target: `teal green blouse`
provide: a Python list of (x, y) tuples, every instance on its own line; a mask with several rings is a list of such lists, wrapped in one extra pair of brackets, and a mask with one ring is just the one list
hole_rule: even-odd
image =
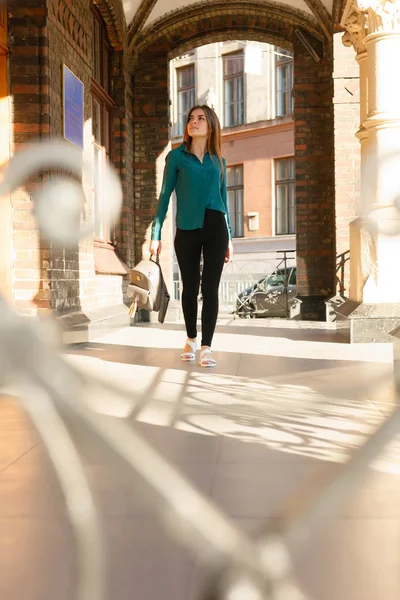
[(157, 212), (152, 225), (151, 240), (160, 240), (162, 228), (168, 208), (171, 194), (175, 189), (177, 198), (176, 225), (179, 229), (190, 230), (202, 228), (204, 224), (205, 211), (207, 208), (219, 211), (225, 215), (230, 240), (231, 234), (227, 206), (226, 175), (226, 162), (223, 158), (223, 178), (219, 162), (216, 157), (206, 153), (202, 163), (197, 156), (187, 150), (185, 143), (167, 154), (162, 187)]

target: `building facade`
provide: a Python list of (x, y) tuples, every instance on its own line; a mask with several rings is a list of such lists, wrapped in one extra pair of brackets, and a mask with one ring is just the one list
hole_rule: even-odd
[[(398, 2), (367, 3), (313, 0), (299, 7), (289, 0), (279, 4), (273, 0), (235, 2), (223, 0), (199, 2), (184, 0), (41, 0), (0, 4), (0, 91), (1, 163), (31, 140), (63, 137), (65, 124), (63, 79), (68, 71), (78, 86), (83, 86), (83, 150), (97, 170), (109, 156), (121, 177), (124, 197), (121, 219), (114, 229), (103, 223), (92, 238), (70, 249), (55, 247), (39, 234), (32, 210), (38, 185), (53, 173), (39, 173), (1, 202), (0, 285), (19, 310), (33, 314), (53, 309), (58, 315), (79, 313), (86, 316), (92, 311), (124, 306), (125, 272), (146, 252), (166, 156), (171, 147), (171, 111), (170, 61), (205, 46), (233, 40), (266, 44), (293, 54), (293, 125), (283, 117), (263, 119), (260, 111), (246, 150), (256, 147), (263, 126), (280, 138), (292, 128), (294, 141), (295, 215), (298, 296), (301, 301), (301, 319), (325, 319), (325, 302), (338, 291), (348, 296), (349, 271), (345, 256), (351, 249), (350, 299), (358, 305), (370, 302), (378, 312), (385, 307), (395, 313), (400, 297), (390, 278), (394, 239), (372, 233), (355, 218), (359, 192), (361, 147), (361, 202), (365, 207), (379, 205), (384, 213), (395, 187), (398, 160), (371, 169), (370, 156), (380, 161), (386, 147), (397, 151), (398, 116), (396, 79), (388, 75), (383, 56), (390, 58), (398, 49), (397, 28)], [(243, 59), (232, 57), (221, 76), (228, 91), (223, 150), (231, 167), (245, 165), (243, 154), (238, 154), (236, 140), (250, 138), (241, 103), (239, 77)], [(233, 169), (230, 180), (231, 196), (245, 244), (261, 231), (254, 231), (249, 221), (258, 219), (267, 235), (276, 233), (280, 220), (264, 219), (261, 205), (244, 205), (241, 219), (241, 172)], [(88, 201), (85, 211), (87, 218), (102, 205), (101, 192), (93, 182), (85, 182)], [(163, 263), (167, 273), (172, 272), (172, 219), (164, 227)], [(275, 187), (292, 183), (292, 166), (275, 169)], [(375, 249), (366, 263), (363, 257), (365, 244)], [(285, 151), (271, 154), (270, 159), (291, 158)], [(190, 83), (190, 78), (179, 85), (182, 92)], [(383, 315), (379, 323), (395, 323)], [(243, 180), (255, 178), (243, 171)], [(256, 110), (264, 101), (261, 92)], [(362, 83), (360, 97), (358, 83), (360, 73)], [(379, 199), (374, 203), (369, 189)], [(214, 87), (205, 81), (204, 90)]]
[(295, 236), (295, 184), (293, 106), (293, 60), (290, 52), (261, 42), (227, 41), (205, 45), (171, 61), (171, 134), (173, 147), (182, 142), (188, 110), (195, 104), (206, 104), (214, 108), (221, 122), (223, 155), (227, 161), (228, 208), (234, 240), (268, 238), (278, 235)]
[[(125, 63), (124, 42), (126, 23), (121, 7), (108, 6), (101, 2), (78, 0), (73, 3), (44, 0), (26, 5), (15, 2), (1, 5), (1, 100), (1, 162), (31, 142), (40, 139), (65, 138), (80, 149), (93, 168), (93, 180), (83, 182), (88, 201), (84, 207), (86, 221), (94, 221), (105, 200), (97, 183), (106, 160), (111, 160), (121, 179), (124, 197), (121, 219), (116, 228), (98, 220), (93, 236), (72, 247), (56, 246), (40, 235), (34, 215), (35, 198), (43, 182), (58, 175), (52, 170), (36, 174), (1, 204), (2, 249), (0, 261), (1, 289), (13, 302), (16, 308), (26, 314), (41, 314), (53, 310), (57, 316), (69, 314), (119, 314), (125, 312), (124, 293), (127, 266), (133, 262), (133, 179), (132, 82)], [(83, 92), (79, 100), (73, 96), (77, 89)]]

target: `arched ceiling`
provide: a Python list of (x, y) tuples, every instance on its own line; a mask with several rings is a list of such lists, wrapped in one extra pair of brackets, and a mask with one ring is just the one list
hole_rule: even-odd
[[(184, 14), (197, 15), (198, 11), (207, 8), (207, 13), (211, 12), (215, 3), (216, 13), (221, 10), (226, 13), (226, 8), (231, 5), (230, 0), (121, 0), (124, 10), (128, 27), (128, 46), (132, 49), (138, 38), (146, 39), (148, 33), (152, 33), (173, 16), (179, 13), (181, 19)], [(292, 8), (298, 19), (304, 18), (315, 23), (320, 32), (327, 38), (331, 38), (333, 27), (338, 21), (338, 16), (341, 12), (345, 0), (250, 0), (243, 0), (243, 10), (248, 2), (250, 10), (259, 10), (268, 6), (268, 10), (274, 12), (275, 4), (277, 14), (288, 15)]]
[[(155, 6), (145, 24), (145, 26), (153, 24), (158, 19), (164, 16), (168, 12), (183, 8), (188, 9), (191, 5), (195, 4), (195, 0), (158, 0)], [(284, 4), (303, 10), (309, 14), (313, 13), (307, 6), (303, 0), (279, 0)], [(331, 0), (324, 0), (329, 1)]]
[[(149, 12), (143, 25), (149, 25), (158, 19), (163, 17), (169, 12), (188, 7), (198, 2), (198, 0), (122, 0), (128, 24), (133, 20), (139, 9), (145, 5)], [(288, 5), (294, 8), (302, 10), (308, 14), (315, 14), (315, 7), (318, 11), (318, 4), (321, 8), (325, 8), (328, 14), (332, 15), (335, 0), (280, 0), (280, 3)]]

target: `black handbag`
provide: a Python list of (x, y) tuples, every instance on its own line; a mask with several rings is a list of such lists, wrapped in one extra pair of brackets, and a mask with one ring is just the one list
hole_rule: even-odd
[(137, 264), (130, 272), (130, 283), (128, 286), (127, 295), (132, 301), (129, 311), (130, 316), (133, 318), (137, 309), (144, 309), (150, 312), (153, 311), (158, 312), (158, 321), (163, 324), (167, 310), (170, 298), (162, 272), (158, 254), (154, 260), (153, 255), (148, 259), (144, 259)]

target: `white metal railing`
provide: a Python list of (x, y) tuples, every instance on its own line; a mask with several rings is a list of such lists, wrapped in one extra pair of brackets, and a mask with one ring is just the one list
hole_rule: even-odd
[[(238, 300), (239, 295), (246, 290), (251, 288), (256, 285), (258, 281), (273, 273), (276, 269), (284, 269), (286, 264), (287, 270), (295, 265), (295, 251), (287, 250), (286, 262), (282, 251), (271, 251), (259, 252), (255, 255), (249, 257), (245, 254), (240, 254), (234, 255), (233, 261), (225, 266), (221, 277), (221, 281), (219, 287), (219, 297), (220, 307), (223, 312), (235, 313), (237, 308)], [(173, 298), (176, 300), (181, 300), (182, 282), (178, 272), (179, 279), (173, 280)], [(282, 310), (284, 310), (284, 299), (282, 299)], [(241, 303), (239, 299), (239, 307)]]
[[(219, 296), (221, 304), (234, 306), (237, 296), (243, 291), (254, 284), (254, 279), (247, 278), (249, 279), (243, 279), (231, 281), (232, 280), (221, 280), (219, 288)], [(180, 279), (173, 282), (174, 287), (173, 292), (173, 296), (175, 300), (180, 300), (181, 297), (182, 283)]]
[[(89, 408), (88, 394), (124, 396), (124, 392), (101, 380), (78, 371), (63, 359), (55, 344), (50, 324), (22, 317), (0, 296), (0, 390), (11, 383), (18, 386), (23, 406), (31, 416), (48, 451), (63, 489), (69, 516), (75, 532), (80, 574), (78, 600), (105, 600), (104, 551), (97, 511), (80, 458), (64, 424), (64, 418), (75, 421), (75, 427), (91, 433), (94, 438), (106, 448), (113, 463), (136, 488), (142, 492), (156, 516), (171, 536), (196, 554), (210, 571), (210, 588), (208, 600), (295, 600), (305, 598), (292, 573), (291, 557), (301, 552), (321, 522), (333, 514), (362, 478), (368, 465), (400, 430), (400, 400), (391, 414), (361, 448), (326, 481), (320, 481), (318, 489), (303, 489), (291, 502), (256, 539), (250, 539), (218, 508), (194, 489), (192, 485), (133, 429), (121, 420), (105, 420)], [(78, 170), (84, 168), (80, 153), (67, 144), (47, 145), (34, 148), (12, 159), (5, 179), (0, 186), (0, 198), (23, 183), (29, 170), (40, 164)], [(48, 207), (57, 199), (57, 211), (69, 214), (76, 227), (76, 214), (70, 207), (80, 208), (79, 202), (60, 202), (60, 189), (54, 186), (37, 201)], [(109, 197), (119, 201), (120, 187), (112, 171), (107, 171), (102, 185), (110, 192)], [(52, 240), (60, 241), (58, 232), (53, 232), (54, 224), (43, 212), (43, 206), (37, 209), (39, 225), (43, 230), (43, 217)], [(64, 213), (67, 223), (62, 242), (76, 240), (76, 228), (67, 226), (69, 222)], [(116, 216), (111, 209), (106, 216)]]

